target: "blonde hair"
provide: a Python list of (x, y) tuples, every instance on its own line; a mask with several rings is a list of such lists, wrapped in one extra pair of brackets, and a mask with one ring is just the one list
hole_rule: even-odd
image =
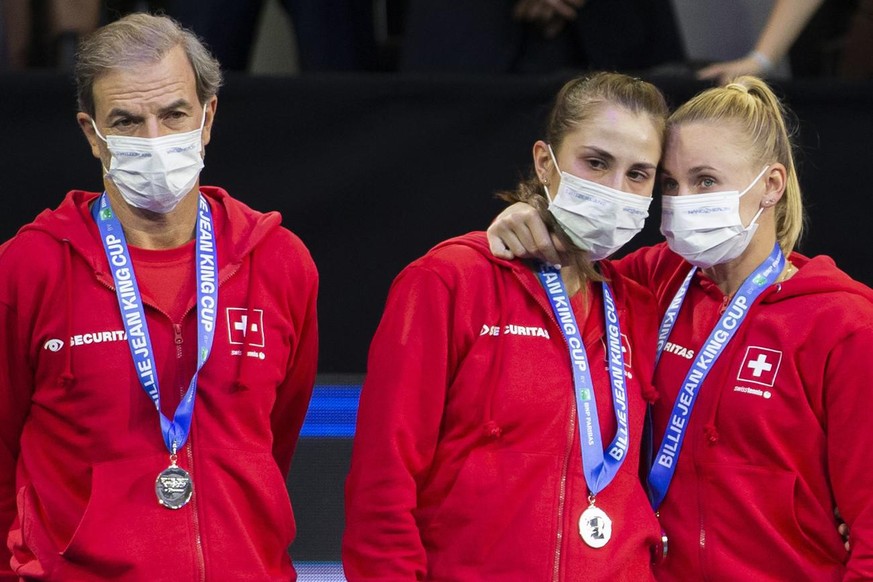
[(75, 73), (79, 110), (94, 116), (94, 106), (93, 85), (97, 78), (109, 71), (134, 65), (159, 62), (169, 51), (177, 46), (182, 46), (194, 72), (198, 98), (202, 106), (216, 94), (222, 82), (220, 65), (194, 33), (180, 26), (178, 22), (166, 16), (157, 16), (144, 13), (133, 13), (100, 28), (86, 38), (79, 46), (76, 58)]
[[(565, 83), (556, 96), (546, 124), (544, 139), (556, 152), (567, 135), (576, 130), (580, 124), (598, 114), (604, 105), (612, 104), (620, 106), (635, 114), (643, 114), (649, 117), (663, 143), (664, 130), (668, 112), (666, 101), (660, 90), (650, 83), (627, 75), (611, 72), (599, 72), (586, 76), (575, 78)], [(603, 279), (589, 260), (587, 252), (577, 247), (558, 224), (548, 209), (549, 200), (533, 168), (529, 177), (520, 182), (515, 190), (496, 194), (500, 198), (509, 202), (525, 202), (535, 207), (549, 230), (557, 235), (567, 249), (571, 250), (573, 264), (584, 279), (598, 281)]]
[(793, 250), (801, 238), (805, 221), (802, 197), (795, 164), (792, 139), (794, 132), (789, 127), (786, 121), (790, 113), (766, 83), (757, 77), (742, 75), (723, 87), (712, 88), (702, 92), (681, 106), (667, 120), (667, 130), (688, 122), (728, 122), (739, 128), (746, 136), (745, 150), (752, 160), (777, 161), (786, 167), (786, 181), (785, 192), (775, 207), (776, 237), (785, 255)]

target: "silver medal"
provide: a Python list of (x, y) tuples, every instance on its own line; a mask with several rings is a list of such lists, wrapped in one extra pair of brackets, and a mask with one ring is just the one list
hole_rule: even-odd
[(585, 543), (593, 548), (601, 548), (607, 544), (611, 537), (612, 531), (612, 524), (611, 520), (603, 510), (591, 504), (581, 515), (579, 521), (579, 527), (580, 535)]
[(191, 478), (188, 472), (174, 464), (160, 473), (156, 481), (155, 489), (158, 501), (162, 505), (170, 509), (179, 509), (188, 503), (193, 493), (193, 486)]

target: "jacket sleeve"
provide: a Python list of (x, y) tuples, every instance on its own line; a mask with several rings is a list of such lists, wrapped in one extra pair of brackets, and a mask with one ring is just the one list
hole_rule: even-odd
[(406, 268), (392, 285), (385, 311), (370, 348), (367, 375), (361, 395), (350, 471), (346, 485), (346, 526), (342, 547), (343, 564), (348, 580), (408, 581), (425, 579), (427, 570), (426, 555), (416, 520), (417, 497), (422, 483), (429, 471), (437, 445), (450, 374), (451, 293), (445, 283), (433, 272), (419, 266)]
[(294, 275), (295, 279), (287, 291), (296, 297), (291, 313), (292, 323), (295, 329), (295, 342), (288, 366), (286, 377), (277, 389), (276, 399), (271, 415), (271, 427), (274, 440), (273, 455), (283, 475), (287, 477), (290, 467), (291, 461), (312, 394), (317, 370), (318, 346), (317, 306), (318, 276), (315, 267), (307, 253), (305, 262), (301, 262), (299, 271)]
[(867, 326), (841, 339), (830, 355), (825, 373), (825, 400), (827, 420), (828, 467), (837, 507), (849, 527), (849, 539), (851, 547), (844, 580), (873, 580), (873, 476), (873, 426), (870, 422), (870, 404), (873, 399), (873, 369), (870, 362), (870, 349), (873, 344), (873, 320)]
[(616, 270), (623, 276), (645, 287), (650, 288), (653, 266), (650, 256), (654, 247), (644, 247), (628, 254), (620, 259), (616, 259), (611, 261)]
[(2, 533), (2, 544), (0, 544), (0, 581), (17, 581), (18, 577), (12, 572), (10, 564), (11, 553), (7, 546), (8, 534), (17, 514), (16, 495), (16, 468), (22, 429), (29, 412), (32, 390), (32, 383), (27, 377), (28, 364), (24, 352), (24, 342), (18, 330), (17, 320), (13, 308), (0, 300), (0, 526)]

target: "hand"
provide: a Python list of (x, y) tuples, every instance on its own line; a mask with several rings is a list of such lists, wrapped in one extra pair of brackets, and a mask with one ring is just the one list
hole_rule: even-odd
[(551, 235), (535, 208), (521, 201), (508, 207), (496, 217), (486, 232), (490, 248), (495, 257), (510, 260), (517, 258), (529, 258), (538, 259), (554, 266), (559, 266), (561, 262), (560, 254), (568, 251), (555, 236)]
[(750, 75), (761, 76), (766, 72), (760, 63), (751, 56), (749, 56), (736, 60), (712, 64), (698, 71), (696, 75), (698, 79), (717, 79), (720, 84), (726, 84), (731, 81), (736, 77), (743, 75)]
[(513, 17), (517, 20), (538, 24), (546, 30), (554, 26), (555, 20), (567, 21), (576, 20), (578, 10), (587, 0), (517, 0), (513, 8)]

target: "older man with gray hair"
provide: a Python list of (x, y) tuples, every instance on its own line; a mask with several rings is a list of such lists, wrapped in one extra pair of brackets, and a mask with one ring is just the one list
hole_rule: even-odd
[(0, 525), (8, 540), (0, 554), (0, 580), (292, 580), (296, 577), (287, 551), (296, 531), (285, 479), (313, 386), (317, 362), (316, 269), (302, 241), (281, 226), (278, 213), (257, 213), (217, 187), (200, 186), (199, 176), (216, 113), (221, 67), (195, 36), (167, 17), (135, 14), (102, 27), (81, 44), (76, 66), (79, 106), (77, 121), (102, 169), (105, 192), (71, 191), (55, 210), (45, 211), (0, 248)]

